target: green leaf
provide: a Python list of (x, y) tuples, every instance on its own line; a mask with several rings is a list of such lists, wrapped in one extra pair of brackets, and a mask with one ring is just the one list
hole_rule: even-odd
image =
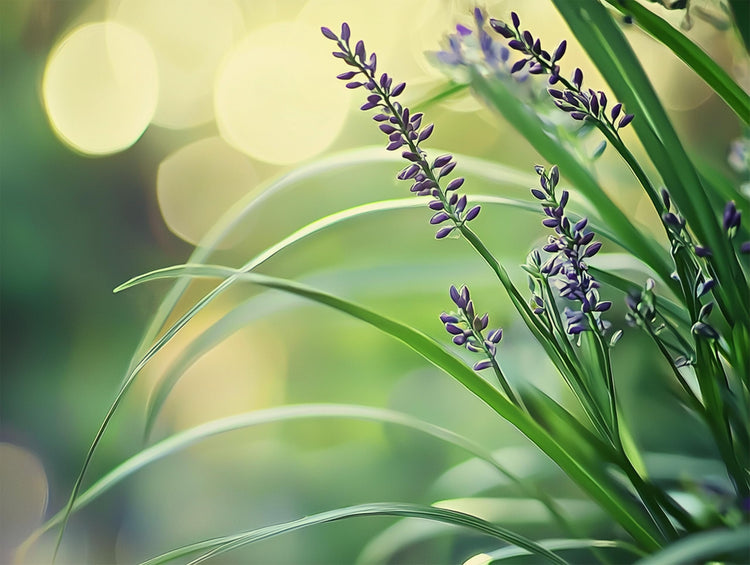
[[(542, 546), (552, 551), (560, 551), (580, 549), (624, 549), (635, 555), (643, 556), (642, 552), (630, 544), (614, 540), (574, 539), (551, 539), (537, 542)], [(464, 565), (488, 565), (530, 554), (526, 551), (517, 547), (505, 547), (486, 553), (479, 554), (464, 562)]]
[(733, 530), (724, 529), (716, 530), (689, 535), (673, 543), (656, 553), (638, 561), (636, 565), (684, 565), (711, 560), (718, 558), (724, 561), (726, 555), (744, 550), (738, 559), (744, 560), (747, 556), (750, 548), (750, 526), (744, 525)]
[[(255, 426), (300, 419), (356, 419), (402, 426), (431, 436), (462, 449), (490, 465), (503, 476), (514, 482), (519, 480), (505, 468), (497, 457), (483, 447), (469, 439), (449, 430), (400, 412), (372, 407), (341, 404), (302, 404), (283, 406), (239, 414), (212, 421), (175, 434), (139, 452), (113, 469), (80, 494), (72, 508), (72, 512), (79, 510), (137, 471), (150, 464), (217, 435)], [(27, 548), (43, 534), (62, 522), (65, 514), (61, 510), (41, 526), (24, 542), (23, 547)]]
[(652, 12), (635, 0), (604, 0), (610, 5), (622, 13), (632, 15), (638, 25), (655, 39), (671, 49), (674, 54), (692, 69), (719, 95), (746, 125), (750, 125), (750, 98), (736, 82), (711, 58), (698, 46), (677, 29), (659, 16)]
[(552, 459), (576, 482), (596, 500), (645, 548), (654, 549), (660, 546), (662, 542), (645, 526), (651, 522), (638, 508), (628, 502), (626, 498), (600, 477), (595, 476), (590, 468), (583, 464), (562, 445), (538, 425), (536, 421), (502, 395), (499, 390), (467, 366), (463, 361), (421, 332), (355, 304), (322, 291), (287, 280), (250, 273), (241, 273), (235, 269), (210, 265), (183, 265), (158, 270), (130, 281), (121, 286), (120, 290), (153, 280), (176, 277), (239, 277), (249, 282), (291, 293), (331, 307), (369, 324), (401, 341), (430, 362), (447, 373), (491, 407), (495, 412), (517, 428)]
[(290, 522), (262, 528), (235, 535), (212, 539), (178, 548), (142, 563), (141, 565), (158, 565), (200, 551), (210, 550), (190, 562), (190, 565), (200, 563), (216, 556), (251, 543), (298, 530), (310, 526), (361, 516), (391, 516), (421, 518), (468, 528), (502, 540), (508, 543), (524, 548), (528, 552), (544, 558), (551, 563), (566, 565), (566, 561), (554, 553), (529, 539), (505, 528), (492, 524), (474, 516), (450, 510), (414, 504), (394, 503), (371, 503), (347, 507), (320, 513)]

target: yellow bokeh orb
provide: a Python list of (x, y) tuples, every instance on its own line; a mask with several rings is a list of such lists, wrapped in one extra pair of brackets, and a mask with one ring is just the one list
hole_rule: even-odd
[(156, 63), (151, 47), (142, 36), (128, 27), (112, 22), (100, 22), (80, 26), (63, 38), (50, 54), (43, 77), (42, 94), (48, 117), (53, 128), (60, 138), (72, 147), (86, 154), (99, 155), (114, 153), (130, 146), (141, 136), (153, 117), (159, 91)]
[(297, 22), (280, 22), (265, 27), (250, 34), (227, 56), (218, 73), (214, 94), (215, 113), (221, 136), (239, 150), (261, 161), (284, 165), (300, 162), (321, 153), (333, 142), (341, 129), (346, 118), (351, 96), (334, 76), (343, 70), (331, 56), (331, 42), (325, 39), (317, 29)]
[(190, 243), (197, 244), (217, 220), (238, 200), (257, 185), (259, 178), (250, 159), (229, 146), (220, 137), (212, 137), (195, 142), (180, 149), (166, 158), (159, 167), (157, 178), (157, 196), (161, 212), (167, 225), (172, 232)]
[(191, 127), (213, 120), (212, 92), (215, 74), (219, 64), (226, 53), (245, 33), (242, 10), (234, 0), (121, 0), (114, 11), (115, 20), (131, 27), (145, 36), (154, 50), (159, 74), (160, 92), (153, 123), (162, 126), (175, 129)]

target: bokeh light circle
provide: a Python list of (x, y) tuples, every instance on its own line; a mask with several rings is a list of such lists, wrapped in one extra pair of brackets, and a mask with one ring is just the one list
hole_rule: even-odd
[(250, 34), (227, 56), (218, 73), (214, 95), (215, 113), (220, 132), (226, 141), (241, 151), (259, 160), (277, 164), (290, 164), (302, 161), (322, 152), (334, 141), (345, 121), (351, 96), (333, 76), (342, 70), (330, 54), (330, 43), (313, 27), (294, 22), (282, 22), (267, 26)]
[(38, 457), (26, 449), (13, 444), (0, 442), (0, 525), (0, 547), (13, 548), (20, 544), (33, 530), (39, 523), (44, 514), (48, 499), (48, 481), (41, 462)]
[(84, 153), (98, 155), (113, 153), (129, 147), (140, 137), (152, 119), (156, 106), (159, 89), (156, 62), (150, 46), (142, 36), (128, 27), (112, 22), (100, 22), (80, 26), (63, 38), (50, 54), (43, 77), (42, 92), (45, 107), (53, 129), (70, 146)]
[(138, 31), (148, 40), (155, 54), (159, 75), (160, 93), (153, 121), (157, 125), (175, 129), (191, 127), (213, 120), (213, 85), (216, 71), (224, 55), (244, 34), (244, 23), (241, 7), (233, 0), (121, 0), (114, 14), (117, 21)]
[(238, 200), (255, 186), (259, 178), (250, 159), (229, 146), (220, 137), (211, 137), (190, 144), (169, 155), (159, 166), (157, 177), (157, 196), (161, 212), (167, 225), (172, 232), (190, 243), (197, 244), (217, 220)]

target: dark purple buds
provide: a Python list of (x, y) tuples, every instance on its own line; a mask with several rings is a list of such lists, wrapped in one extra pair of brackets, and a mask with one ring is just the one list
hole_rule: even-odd
[(628, 125), (633, 119), (634, 118), (634, 114), (625, 114), (620, 120), (618, 124), (618, 128), (622, 128)]
[(709, 316), (710, 316), (714, 306), (714, 302), (709, 302), (703, 306), (700, 311), (698, 316), (699, 320), (703, 320)]
[(338, 40), (338, 37), (329, 28), (325, 27), (321, 27), (321, 31), (324, 36), (329, 39), (334, 41)]
[(558, 99), (562, 99), (563, 95), (562, 91), (555, 89), (550, 89), (552, 88), (548, 89), (548, 92), (553, 98)]
[(467, 213), (464, 219), (465, 222), (471, 221), (477, 217), (481, 209), (480, 205), (475, 205), (477, 206), (472, 207)]
[(487, 359), (486, 360), (480, 361), (474, 364), (473, 369), (476, 371), (480, 371), (491, 367), (492, 365), (491, 360)]
[(705, 281), (698, 284), (696, 288), (696, 297), (700, 298), (705, 295), (713, 289), (715, 285), (715, 279), (709, 279)]
[(379, 127), (380, 130), (386, 134), (391, 134), (397, 131), (397, 129), (393, 126), (389, 124), (381, 124)]
[(366, 54), (364, 43), (362, 40), (359, 40), (356, 45), (355, 48), (355, 54), (359, 60), (363, 63), (365, 62)]
[(553, 187), (557, 185), (559, 181), (559, 169), (557, 165), (553, 165), (550, 170), (550, 174), (549, 175), (550, 181)]
[(503, 36), (504, 38), (509, 39), (515, 36), (514, 32), (511, 29), (506, 23), (496, 19), (492, 18), (490, 21), (490, 25), (494, 31)]
[(543, 66), (538, 63), (534, 63), (530, 65), (529, 69), (529, 73), (532, 74), (543, 74), (545, 70)]
[(691, 330), (693, 334), (702, 337), (709, 339), (718, 339), (719, 337), (718, 333), (714, 328), (707, 324), (702, 322), (697, 322), (692, 326)]
[(511, 74), (513, 74), (521, 70), (525, 65), (527, 61), (526, 59), (522, 59), (514, 63), (514, 64), (511, 68)]
[(580, 90), (582, 84), (583, 78), (583, 74), (580, 68), (576, 68), (572, 76), (571, 82), (575, 85), (578, 90)]
[(542, 191), (538, 189), (531, 189), (531, 192), (534, 197), (540, 200), (544, 201), (547, 199), (547, 195)]
[(358, 74), (356, 71), (347, 71), (349, 72), (342, 73), (338, 75), (337, 76), (338, 79), (343, 80), (349, 80)]
[(612, 302), (608, 301), (604, 301), (596, 304), (595, 308), (594, 306), (594, 311), (601, 312), (603, 312), (609, 310), (612, 305)]
[(700, 257), (708, 257), (712, 256), (712, 252), (711, 252), (710, 248), (696, 245), (694, 248), (695, 254)]
[(463, 177), (459, 177), (450, 181), (446, 187), (445, 190), (447, 192), (456, 190), (461, 187), (465, 180)]
[(460, 214), (465, 208), (467, 204), (467, 198), (465, 194), (459, 198), (455, 204), (455, 211)]
[(395, 97), (401, 94), (404, 90), (406, 86), (406, 82), (402, 82), (395, 86), (391, 92), (391, 97)]
[(584, 120), (587, 116), (587, 114), (582, 112), (571, 112), (570, 114), (573, 119), (578, 120)]
[(431, 220), (430, 218), (430, 223), (434, 225), (439, 224), (449, 219), (449, 215), (444, 211), (441, 211), (432, 216)]
[(670, 197), (668, 192), (665, 188), (661, 188), (660, 193), (661, 198), (664, 205), (668, 211), (671, 207), (671, 202)]
[(602, 246), (602, 242), (595, 242), (588, 246), (587, 248), (583, 255), (584, 257), (588, 258), (592, 257), (599, 251)]
[(449, 227), (444, 227), (440, 229), (436, 232), (435, 238), (440, 239), (444, 238), (450, 234), (453, 230), (455, 226), (447, 226)]
[(622, 103), (617, 103), (612, 107), (611, 112), (611, 118), (613, 122), (617, 119), (621, 111), (622, 105)]
[(454, 315), (443, 312), (440, 316), (441, 321), (445, 324), (449, 323), (453, 323), (454, 324), (459, 322), (458, 318)]
[(433, 168), (440, 168), (444, 166), (452, 160), (453, 156), (449, 154), (445, 154), (447, 155), (442, 155), (436, 158), (433, 164)]
[(566, 51), (567, 42), (564, 39), (558, 46), (554, 52), (551, 59), (553, 63), (557, 61), (562, 58)]
[(429, 208), (433, 210), (443, 210), (444, 208), (444, 204), (439, 200), (432, 200), (428, 205)]
[(418, 143), (423, 141), (429, 138), (432, 133), (434, 129), (434, 124), (430, 124), (424, 128), (420, 133), (418, 137)]
[(588, 219), (584, 217), (580, 220), (574, 225), (574, 232), (581, 232), (587, 224)]
[(517, 29), (520, 25), (520, 20), (516, 12), (511, 12), (511, 20), (513, 24), (513, 26)]
[(441, 178), (451, 173), (455, 167), (456, 165), (456, 161), (452, 161), (442, 167), (438, 175), (438, 178)]
[(723, 214), (723, 224), (724, 230), (728, 232), (730, 229), (739, 227), (741, 223), (741, 213), (736, 208), (734, 201), (731, 201), (726, 204)]
[(341, 28), (341, 37), (344, 42), (348, 42), (350, 38), (350, 28), (348, 24), (349, 23), (343, 22)]
[(681, 223), (675, 214), (671, 212), (669, 212), (662, 215), (662, 219), (664, 223), (675, 227), (680, 227)]
[(750, 254), (750, 241), (745, 241), (747, 242), (743, 242), (740, 246), (740, 253), (745, 254)]

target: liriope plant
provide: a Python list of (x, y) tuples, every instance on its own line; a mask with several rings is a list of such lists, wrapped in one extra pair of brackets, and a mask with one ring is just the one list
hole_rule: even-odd
[[(196, 542), (149, 559), (151, 565), (188, 557), (196, 564), (257, 541), (317, 524), (361, 516), (383, 515), (418, 518), (461, 526), (499, 540), (496, 550), (465, 558), (475, 563), (506, 562), (531, 553), (537, 562), (568, 563), (584, 554), (587, 561), (652, 563), (747, 562), (750, 542), (750, 291), (748, 282), (750, 235), (741, 215), (750, 213), (748, 197), (693, 160), (684, 147), (615, 18), (616, 11), (660, 40), (707, 82), (747, 128), (750, 122), (750, 99), (727, 74), (684, 35), (634, 0), (551, 0), (612, 89), (607, 91), (586, 87), (580, 67), (565, 68), (566, 40), (547, 51), (513, 12), (507, 20), (493, 19), (477, 7), (472, 26), (459, 25), (435, 60), (466, 80), (446, 87), (445, 95), (467, 86), (533, 144), (546, 163), (529, 165), (529, 198), (525, 201), (467, 193), (462, 170), (505, 184), (512, 176), (488, 163), (450, 154), (432, 154), (426, 146), (436, 126), (401, 101), (407, 86), (379, 69), (377, 58), (344, 22), (337, 32), (324, 26), (321, 33), (335, 45), (334, 55), (348, 68), (338, 75), (348, 89), (365, 92), (361, 110), (369, 112), (396, 158), (357, 150), (309, 165), (267, 186), (266, 195), (328, 169), (381, 159), (403, 162), (397, 178), (410, 184), (412, 198), (375, 202), (325, 217), (304, 227), (237, 268), (207, 264), (211, 251), (259, 202), (249, 197), (228, 213), (186, 263), (136, 277), (116, 290), (159, 279), (177, 279), (148, 329), (90, 450), (67, 505), (28, 540), (22, 551), (46, 531), (59, 527), (58, 546), (71, 514), (141, 467), (215, 434), (266, 422), (303, 418), (359, 418), (406, 426), (458, 446), (490, 465), (525, 497), (542, 504), (561, 533), (557, 539), (534, 540), (502, 525), (442, 506), (379, 502), (336, 509), (285, 523)], [(184, 325), (228, 287), (244, 282), (287, 292), (339, 310), (396, 338), (453, 378), (521, 432), (552, 461), (620, 528), (613, 539), (590, 539), (566, 515), (559, 502), (532, 483), (512, 474), (498, 457), (470, 439), (400, 413), (357, 406), (319, 405), (280, 408), (219, 420), (178, 434), (145, 449), (82, 491), (84, 474), (113, 414), (144, 366)], [(414, 206), (427, 206), (437, 239), (460, 238), (481, 258), (569, 390), (574, 404), (560, 403), (529, 383), (507, 377), (502, 345), (503, 329), (493, 327), (463, 281), (456, 280), (436, 312), (448, 335), (437, 340), (408, 325), (324, 291), (297, 282), (252, 272), (261, 264), (292, 245), (338, 223)], [(678, 468), (666, 477), (655, 474), (633, 437), (633, 422), (623, 415), (613, 354), (623, 333), (613, 323), (613, 301), (625, 302), (625, 321), (647, 336), (674, 376), (674, 403), (703, 425), (714, 441), (724, 477), (717, 483), (700, 482), (704, 477), (681, 478)], [(549, 237), (541, 247), (531, 249), (523, 268), (528, 284), (520, 287), (473, 226), (478, 214), (490, 214), (495, 204), (539, 214)], [(590, 165), (608, 147), (617, 153), (655, 209), (666, 246), (642, 232), (602, 189)], [(190, 278), (218, 278), (222, 282), (161, 333)], [(639, 273), (596, 266), (596, 260), (610, 244), (628, 252), (640, 266)], [(180, 374), (177, 370), (161, 379), (148, 410), (148, 431)], [(620, 133), (631, 127), (652, 162), (642, 163)], [(594, 155), (586, 155), (579, 142), (581, 135), (602, 137)], [(574, 193), (589, 204), (586, 213), (576, 211), (569, 197)], [(477, 357), (467, 365), (457, 348), (464, 348)], [(738, 20), (744, 38), (748, 27)]]

